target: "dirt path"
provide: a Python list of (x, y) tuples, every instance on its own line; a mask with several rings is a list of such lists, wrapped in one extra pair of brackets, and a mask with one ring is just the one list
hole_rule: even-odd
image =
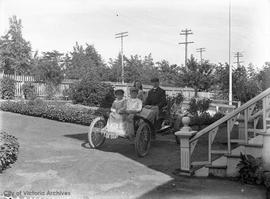
[(85, 144), (87, 136), (88, 127), (79, 125), (58, 122), (45, 119), (4, 112), (0, 112), (1, 122), (1, 129), (17, 137), (20, 144), (19, 158), (15, 164), (0, 175), (0, 194), (7, 190), (23, 196), (50, 198), (72, 198), (76, 199), (99, 198), (194, 198), (265, 198), (264, 187), (254, 186), (242, 185), (237, 182), (217, 179), (208, 179), (173, 176), (172, 171), (179, 166), (178, 155), (179, 151), (172, 138), (160, 137), (153, 144), (149, 155), (144, 158), (137, 158), (134, 152), (134, 146), (129, 142), (125, 140), (120, 140), (108, 141), (101, 150), (95, 150), (89, 149), (88, 144)]

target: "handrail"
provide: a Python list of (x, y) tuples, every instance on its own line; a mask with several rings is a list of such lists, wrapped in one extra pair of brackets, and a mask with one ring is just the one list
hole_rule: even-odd
[(212, 130), (221, 124), (234, 117), (258, 101), (262, 99), (268, 95), (270, 94), (270, 88), (267, 89), (261, 93), (244, 104), (238, 108), (236, 109), (232, 112), (228, 114), (222, 118), (218, 120), (212, 124), (198, 132), (194, 137), (190, 139), (190, 143), (198, 139), (198, 138)]

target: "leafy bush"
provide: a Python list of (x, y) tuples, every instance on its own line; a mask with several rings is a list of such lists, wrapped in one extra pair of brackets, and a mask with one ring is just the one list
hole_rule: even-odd
[(50, 100), (53, 99), (54, 99), (57, 92), (57, 86), (54, 85), (50, 83), (47, 83), (45, 89), (46, 97), (45, 95), (46, 99)]
[(19, 147), (19, 144), (17, 140), (14, 136), (10, 135), (3, 131), (0, 131), (0, 169), (0, 173), (7, 168), (17, 160), (18, 151)]
[(111, 107), (112, 103), (114, 99), (114, 91), (112, 86), (108, 84), (104, 83), (102, 83), (99, 81), (94, 79), (89, 76), (85, 76), (80, 82), (76, 83), (72, 86), (71, 87), (70, 98), (73, 102), (73, 103), (77, 104), (77, 103), (89, 106)]
[(33, 84), (29, 83), (25, 83), (22, 85), (22, 89), (25, 99), (27, 99), (34, 100), (37, 96), (35, 92), (35, 86)]
[(190, 126), (193, 126), (198, 125), (199, 127), (200, 128), (196, 130), (201, 130), (201, 126), (205, 125), (209, 125), (215, 122), (225, 116), (223, 115), (225, 114), (223, 114), (219, 112), (218, 111), (215, 115), (211, 116), (208, 112), (205, 112), (199, 115), (189, 117), (191, 118)]
[(1, 99), (14, 99), (15, 95), (15, 80), (5, 77), (2, 79), (1, 79), (0, 83), (0, 87)]
[(9, 101), (3, 102), (0, 104), (0, 108), (1, 110), (33, 116), (46, 118), (59, 121), (74, 123), (85, 125), (90, 125), (91, 121), (98, 115), (103, 115), (108, 110), (106, 109), (100, 109), (97, 111), (91, 109), (83, 108), (79, 108), (62, 104), (50, 104), (39, 99), (34, 99), (36, 100), (26, 101), (21, 101), (15, 102)]
[(176, 102), (180, 104), (184, 101), (184, 97), (182, 93), (178, 93), (174, 98), (173, 96), (173, 102)]
[(263, 182), (263, 178), (262, 159), (260, 158), (254, 158), (253, 156), (249, 155), (243, 155), (241, 152), (241, 160), (237, 165), (238, 170), (239, 168), (240, 180), (242, 183), (253, 184), (260, 184)]
[(194, 116), (198, 116), (204, 113), (206, 113), (206, 112), (209, 108), (211, 101), (210, 99), (204, 98), (201, 99), (197, 98), (192, 98), (189, 103), (189, 105), (188, 112)]

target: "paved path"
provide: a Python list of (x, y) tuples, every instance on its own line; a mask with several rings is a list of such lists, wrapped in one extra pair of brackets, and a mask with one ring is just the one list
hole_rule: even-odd
[[(44, 198), (70, 198), (74, 199), (101, 198), (115, 198), (120, 199), (137, 198), (141, 199), (146, 198), (178, 198), (182, 199), (187, 198), (191, 199), (212, 198), (252, 198), (260, 199), (265, 198), (265, 192), (264, 187), (260, 186), (241, 185), (240, 183), (228, 180), (186, 177), (173, 176), (172, 171), (177, 168), (179, 163), (178, 156), (179, 151), (174, 142), (160, 137), (153, 143), (150, 154), (144, 158), (136, 158), (134, 151), (134, 146), (126, 140), (107, 141), (101, 150), (91, 150), (85, 142), (87, 137), (87, 127), (79, 125), (58, 122), (50, 120), (20, 115), (12, 113), (0, 112), (1, 122), (1, 129), (17, 137), (20, 144), (19, 157), (15, 164), (0, 175), (0, 194), (4, 191), (9, 191), (26, 196), (27, 192), (33, 197), (41, 196)], [(55, 194), (54, 197), (45, 194)]]

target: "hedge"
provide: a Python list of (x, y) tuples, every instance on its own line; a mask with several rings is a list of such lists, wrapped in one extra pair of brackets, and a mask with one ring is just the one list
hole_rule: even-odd
[(59, 121), (79, 124), (86, 125), (90, 125), (91, 121), (96, 117), (99, 115), (101, 115), (105, 114), (107, 110), (106, 109), (102, 109), (94, 110), (86, 108), (78, 108), (70, 106), (63, 104), (55, 104), (53, 105), (38, 99), (37, 100), (25, 101), (7, 101), (3, 102), (0, 104), (0, 108), (1, 110), (10, 112), (19, 113), (25, 115), (40, 117)]

